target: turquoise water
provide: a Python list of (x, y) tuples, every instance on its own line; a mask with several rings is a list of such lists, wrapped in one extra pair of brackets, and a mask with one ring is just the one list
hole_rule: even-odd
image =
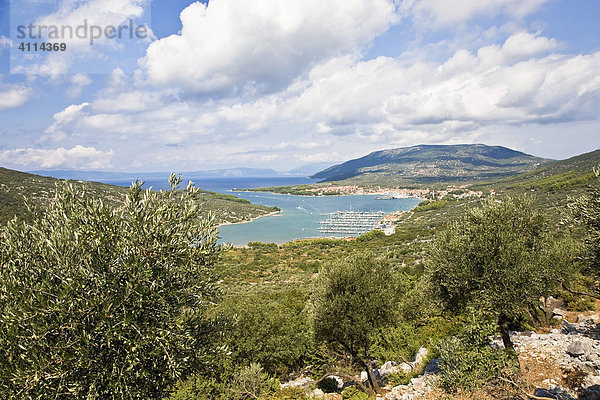
[(332, 234), (323, 234), (318, 231), (320, 221), (328, 218), (321, 214), (339, 211), (382, 211), (389, 212), (413, 209), (421, 200), (416, 198), (379, 200), (373, 195), (351, 196), (322, 196), (318, 197), (296, 196), (267, 193), (249, 192), (233, 192), (238, 197), (243, 198), (255, 203), (270, 206), (277, 206), (283, 211), (275, 215), (257, 219), (251, 222), (240, 224), (221, 226), (219, 230), (222, 242), (231, 243), (238, 246), (245, 245), (251, 241), (270, 242), (279, 244), (296, 239), (314, 237), (328, 237)]
[[(309, 179), (300, 177), (199, 177), (183, 173), (184, 183), (189, 179), (193, 180), (198, 188), (224, 193), (230, 193), (258, 204), (279, 207), (283, 211), (275, 216), (264, 217), (248, 223), (224, 226), (219, 228), (221, 238), (220, 242), (225, 242), (240, 246), (252, 241), (270, 242), (280, 244), (291, 240), (310, 237), (325, 237), (331, 234), (323, 234), (318, 231), (320, 221), (328, 217), (321, 214), (339, 211), (382, 211), (389, 212), (413, 209), (421, 200), (415, 198), (403, 199), (375, 200), (375, 196), (332, 196), (312, 197), (283, 195), (267, 193), (245, 192), (230, 192), (234, 188), (254, 188), (272, 186), (294, 185), (315, 182)], [(149, 176), (145, 178), (143, 174), (139, 177), (146, 182), (145, 187), (152, 187), (156, 189), (168, 189), (167, 179), (159, 179)], [(131, 179), (103, 181), (111, 184), (130, 186)]]

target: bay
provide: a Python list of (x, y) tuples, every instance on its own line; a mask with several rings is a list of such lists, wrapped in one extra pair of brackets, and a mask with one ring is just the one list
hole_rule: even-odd
[(235, 192), (235, 196), (260, 204), (278, 207), (283, 211), (275, 215), (259, 218), (251, 222), (238, 224), (221, 226), (219, 230), (222, 242), (227, 242), (240, 247), (251, 241), (256, 241), (279, 244), (296, 239), (320, 237), (328, 237), (332, 235), (319, 232), (320, 222), (328, 217), (324, 214), (340, 211), (379, 211), (390, 212), (411, 210), (422, 200), (417, 198), (395, 199), (376, 199), (376, 195), (327, 196), (309, 197), (256, 192)]
[[(332, 235), (319, 232), (320, 221), (327, 219), (327, 214), (338, 211), (381, 211), (385, 212), (406, 211), (415, 207), (422, 200), (417, 198), (395, 199), (376, 199), (376, 195), (328, 196), (297, 196), (258, 192), (233, 192), (233, 188), (252, 188), (307, 184), (316, 182), (307, 178), (298, 177), (201, 177), (183, 175), (185, 187), (189, 178), (196, 186), (204, 190), (233, 194), (237, 197), (270, 207), (276, 206), (283, 211), (275, 215), (263, 217), (250, 222), (219, 227), (220, 243), (230, 243), (237, 246), (242, 246), (252, 241), (281, 244), (296, 239), (322, 237), (329, 237)], [(140, 176), (145, 182), (144, 187), (151, 187), (156, 190), (170, 188), (166, 179), (159, 180), (154, 177), (146, 180)], [(101, 180), (105, 183), (122, 186), (131, 186), (131, 180)]]

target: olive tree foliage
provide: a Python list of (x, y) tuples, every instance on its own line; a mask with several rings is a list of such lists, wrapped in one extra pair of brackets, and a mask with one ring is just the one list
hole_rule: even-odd
[(220, 253), (215, 222), (212, 216), (202, 219), (199, 207), (193, 200), (196, 190), (191, 183), (185, 191), (177, 190), (181, 179), (171, 175), (171, 191), (152, 192), (141, 188), (141, 181), (132, 185), (122, 206), (115, 209), (69, 185), (57, 188), (57, 194), (43, 211), (32, 210), (35, 214), (31, 224), (13, 219), (0, 235), (0, 398), (115, 399), (140, 399), (163, 398), (169, 387), (177, 380), (204, 367), (217, 347), (212, 345), (219, 324), (205, 316), (219, 293), (212, 283), (211, 270)]
[(357, 255), (324, 265), (320, 271), (309, 305), (311, 326), (317, 343), (324, 343), (332, 350), (352, 357), (353, 361), (366, 370), (371, 388), (377, 392), (379, 388), (373, 372), (371, 349), (374, 334), (380, 329), (392, 323), (396, 315), (397, 290), (392, 267), (389, 262), (366, 255)]
[(513, 349), (509, 334), (509, 326), (527, 313), (529, 309), (536, 309), (542, 296), (546, 296), (557, 281), (556, 272), (549, 256), (549, 236), (546, 222), (542, 215), (533, 209), (533, 199), (526, 197), (503, 197), (501, 201), (490, 198), (484, 201), (481, 207), (469, 210), (466, 216), (437, 235), (429, 249), (425, 267), (430, 280), (445, 308), (454, 312), (460, 312), (470, 307), (484, 311), (495, 319), (506, 348)]
[[(588, 250), (589, 265), (592, 273), (597, 276), (600, 275), (600, 186), (596, 185), (591, 188), (590, 193), (573, 200), (569, 206), (575, 222), (584, 227), (586, 231), (585, 237)], [(595, 177), (600, 185), (600, 165), (594, 169)]]

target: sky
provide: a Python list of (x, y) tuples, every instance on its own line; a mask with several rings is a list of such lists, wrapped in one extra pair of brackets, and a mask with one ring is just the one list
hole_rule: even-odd
[[(377, 150), (423, 144), (479, 143), (501, 145), (542, 157), (562, 159), (600, 148), (600, 2), (596, 0), (257, 0), (211, 0), (207, 2), (173, 0), (0, 0), (0, 166), (19, 170), (62, 169), (118, 171), (190, 171), (237, 167), (271, 168), (282, 171), (316, 162), (341, 162)], [(84, 38), (64, 35), (64, 27), (78, 28), (85, 23), (104, 32), (90, 44), (91, 33)], [(20, 44), (63, 43), (66, 51), (23, 51)], [(52, 36), (48, 28), (38, 37), (20, 35), (28, 26), (63, 28), (62, 36)], [(120, 38), (107, 37), (112, 29), (129, 26)], [(139, 27), (146, 35), (126, 36)]]

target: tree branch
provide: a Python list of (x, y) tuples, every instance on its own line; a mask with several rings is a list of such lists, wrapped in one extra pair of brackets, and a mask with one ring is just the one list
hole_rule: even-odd
[[(522, 392), (527, 398), (535, 400), (546, 400), (549, 398), (547, 397), (541, 397), (530, 394), (526, 392), (523, 388), (513, 381), (512, 380), (501, 377), (496, 377), (494, 378), (505, 382), (510, 384)], [(554, 396), (554, 398), (558, 399), (558, 397)]]
[(599, 295), (585, 292), (582, 292), (571, 289), (568, 287), (562, 282), (561, 281), (562, 288), (568, 292), (572, 294), (579, 295), (587, 296), (592, 298), (600, 300), (600, 296)]

